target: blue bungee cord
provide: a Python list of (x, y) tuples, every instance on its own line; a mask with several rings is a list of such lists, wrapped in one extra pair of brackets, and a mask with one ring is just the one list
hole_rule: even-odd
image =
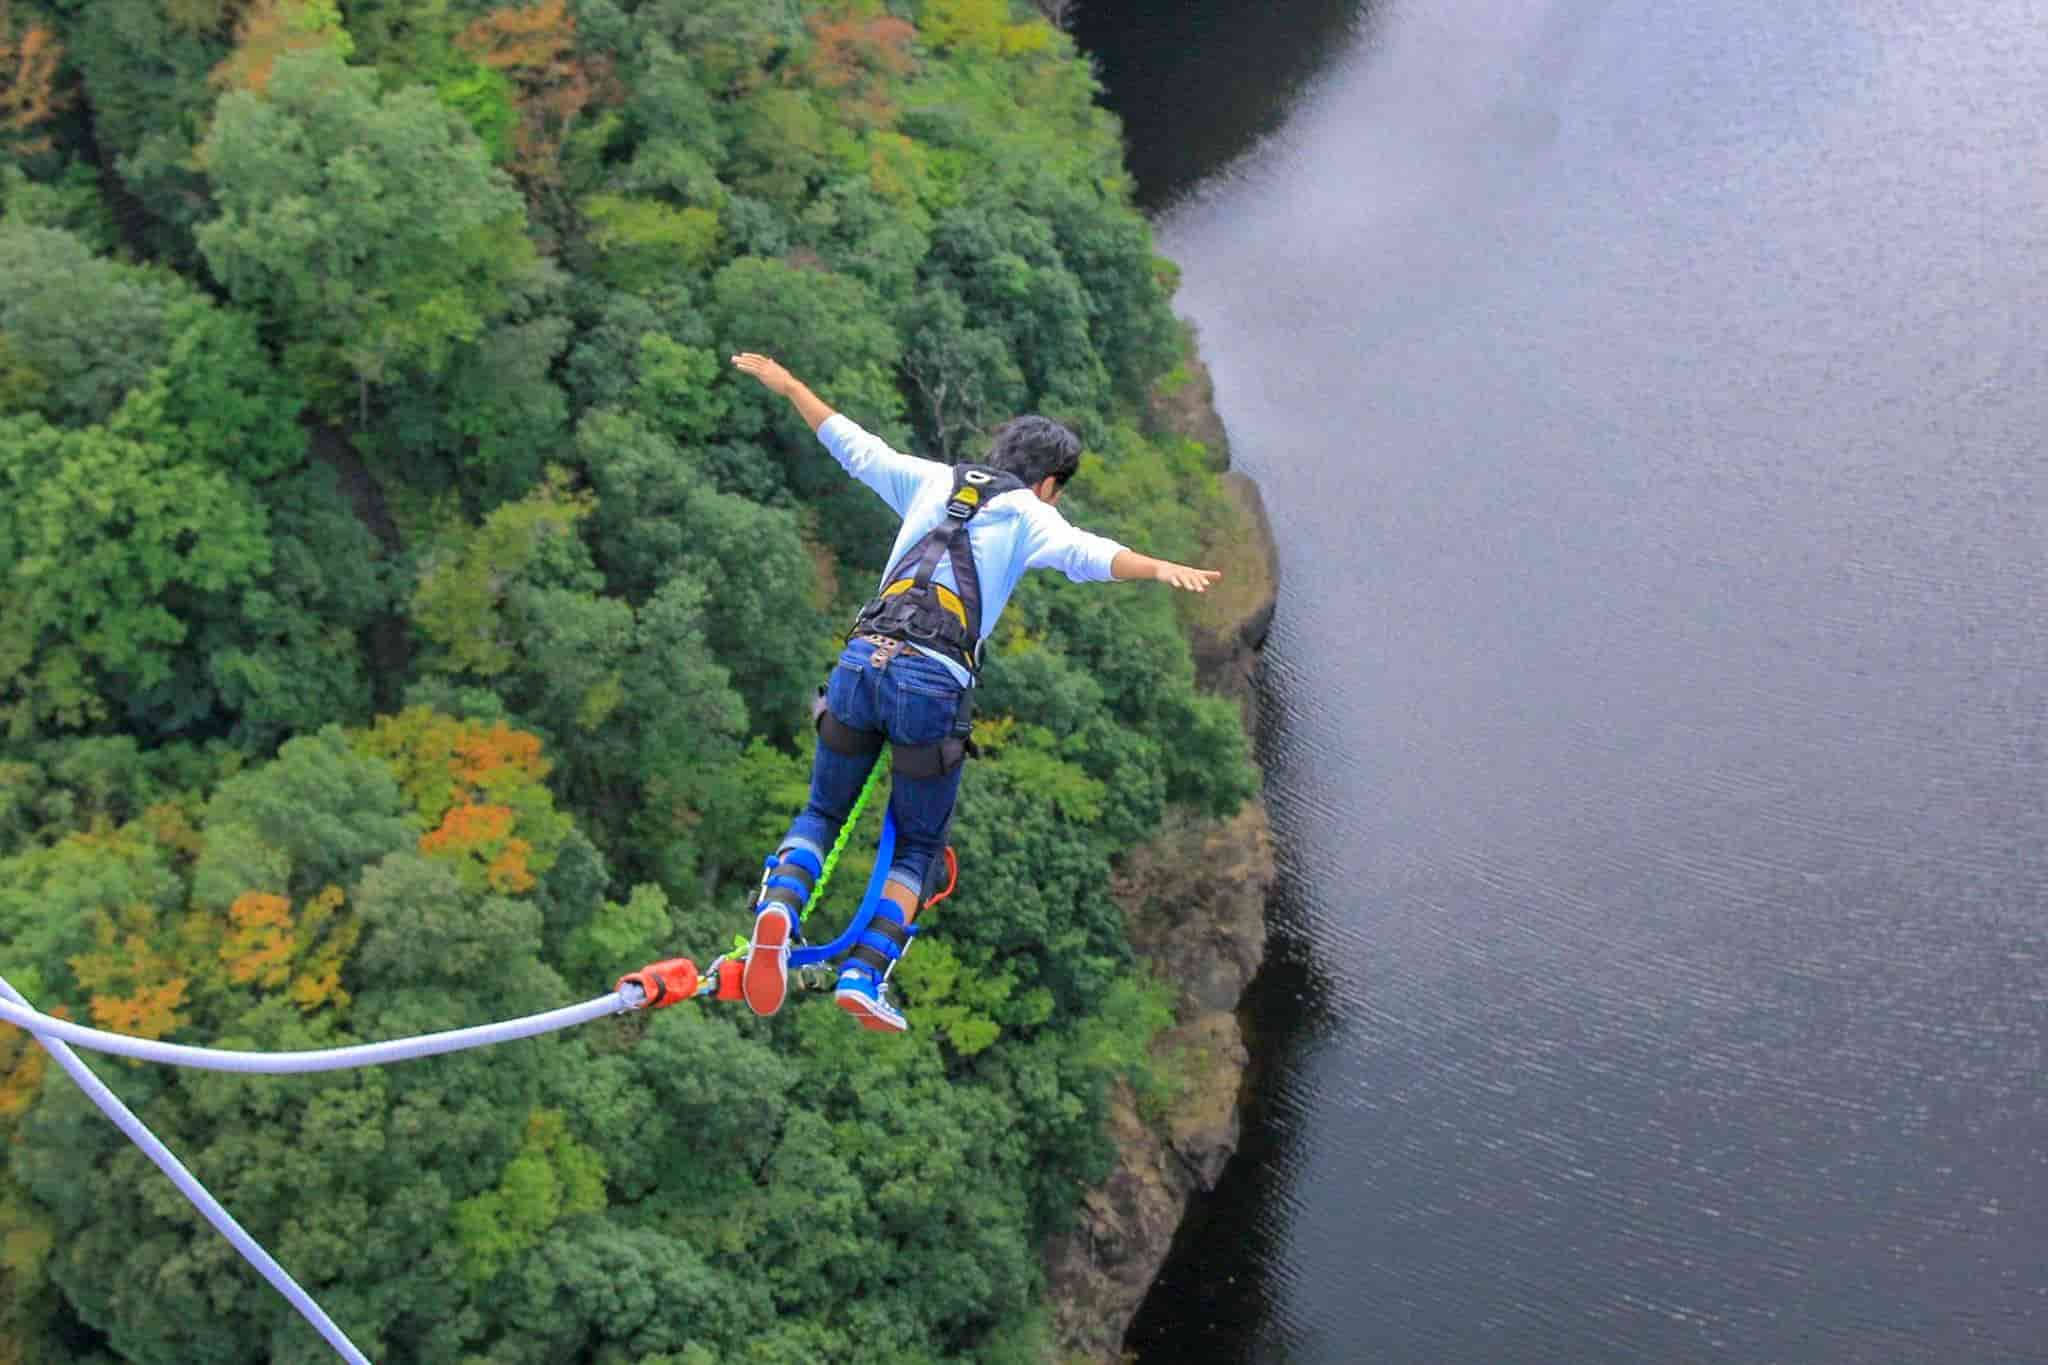
[(38, 1012), (10, 990), (10, 1000), (0, 1000), (0, 1019), (38, 1035), (133, 1059), (195, 1069), (258, 1074), (299, 1074), (348, 1069), (420, 1058), (539, 1035), (640, 1007), (642, 992), (631, 984), (607, 995), (553, 1011), (485, 1025), (377, 1043), (307, 1051), (257, 1052), (204, 1048), (137, 1038), (88, 1027)]
[(581, 1004), (496, 1023), (378, 1043), (309, 1051), (265, 1053), (193, 1047), (137, 1038), (86, 1027), (39, 1012), (1, 975), (0, 1019), (28, 1030), (92, 1101), (155, 1164), (226, 1239), (350, 1365), (372, 1365), (366, 1356), (282, 1267), (72, 1049), (68, 1043), (135, 1059), (197, 1069), (262, 1074), (291, 1074), (338, 1070), (413, 1059), (530, 1037), (642, 1007), (649, 993), (637, 980), (624, 980), (616, 991)]
[[(343, 1331), (77, 1054), (69, 1044), (132, 1059), (195, 1069), (252, 1074), (305, 1074), (393, 1063), (537, 1036), (615, 1014), (663, 1007), (694, 998), (738, 998), (738, 973), (719, 969), (737, 965), (720, 956), (701, 977), (689, 959), (662, 960), (620, 978), (616, 990), (577, 1005), (478, 1026), (375, 1043), (303, 1051), (264, 1052), (196, 1047), (128, 1036), (82, 1025), (40, 1012), (0, 975), (0, 1021), (27, 1030), (106, 1116), (152, 1160), (206, 1219), (350, 1365), (371, 1365)], [(866, 928), (882, 890), (894, 845), (894, 818), (885, 816), (875, 867), (853, 923), (833, 942), (792, 949), (790, 965), (800, 967), (827, 962), (842, 953)]]
[[(343, 1359), (354, 1365), (370, 1365), (369, 1359), (259, 1243), (254, 1240), (181, 1162), (64, 1042), (34, 1029), (37, 1042), (56, 1060), (94, 1104), (160, 1168), (217, 1231), (309, 1322)], [(22, 1012), (38, 1020), (49, 1018), (34, 1011), (5, 978), (0, 975), (0, 994)]]

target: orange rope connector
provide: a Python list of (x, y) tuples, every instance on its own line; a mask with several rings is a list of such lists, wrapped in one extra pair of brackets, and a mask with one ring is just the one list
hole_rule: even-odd
[(695, 963), (685, 957), (656, 962), (620, 978), (617, 988), (622, 990), (629, 984), (640, 988), (645, 998), (640, 1008), (662, 1008), (693, 997), (697, 992), (699, 980)]
[(948, 878), (946, 887), (926, 901), (923, 908), (928, 910), (950, 896), (957, 889), (958, 873), (958, 863), (954, 848), (949, 845), (944, 849), (944, 855)]

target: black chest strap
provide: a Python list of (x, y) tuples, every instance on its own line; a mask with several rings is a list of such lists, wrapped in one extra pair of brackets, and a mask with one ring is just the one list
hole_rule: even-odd
[[(849, 634), (879, 634), (939, 649), (976, 671), (982, 620), (980, 583), (967, 529), (974, 517), (993, 498), (1028, 487), (1018, 477), (983, 465), (956, 465), (943, 519), (905, 552), (890, 571), (879, 594), (864, 607)], [(955, 587), (951, 591), (933, 580), (940, 561), (950, 562)]]

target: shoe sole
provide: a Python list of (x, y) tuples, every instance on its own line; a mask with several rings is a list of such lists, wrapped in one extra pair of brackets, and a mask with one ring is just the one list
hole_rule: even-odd
[(742, 975), (742, 994), (750, 1008), (758, 1015), (771, 1016), (779, 1011), (787, 995), (787, 951), (791, 922), (786, 911), (771, 908), (761, 912), (756, 918), (753, 935)]
[(854, 1016), (864, 1028), (874, 1031), (907, 1032), (907, 1021), (891, 1019), (876, 1012), (873, 1001), (868, 997), (856, 991), (835, 992), (835, 1002), (841, 1009)]

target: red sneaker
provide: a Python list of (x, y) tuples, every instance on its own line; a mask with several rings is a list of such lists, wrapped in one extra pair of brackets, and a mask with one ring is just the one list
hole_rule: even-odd
[(771, 904), (757, 914), (752, 938), (742, 975), (742, 991), (747, 1004), (757, 1015), (772, 1016), (780, 1010), (787, 993), (787, 961), (792, 918), (784, 907)]

